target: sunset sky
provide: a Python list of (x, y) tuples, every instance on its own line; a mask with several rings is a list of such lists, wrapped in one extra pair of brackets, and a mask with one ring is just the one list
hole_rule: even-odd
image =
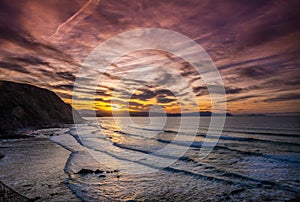
[[(106, 40), (120, 33), (140, 28), (164, 28), (183, 34), (194, 40), (205, 49), (218, 69), (223, 81), (226, 92), (228, 112), (235, 114), (262, 113), (300, 113), (300, 101), (300, 1), (269, 1), (235, 0), (229, 1), (199, 0), (130, 0), (52, 0), (48, 1), (34, 0), (0, 0), (0, 79), (28, 83), (55, 91), (65, 102), (72, 103), (72, 92), (75, 79), (80, 68), (85, 68), (86, 77), (102, 72), (81, 65), (92, 50)], [(153, 105), (163, 106), (169, 112), (176, 112), (180, 109), (177, 95), (187, 102), (192, 93), (197, 96), (199, 105), (188, 107), (183, 111), (210, 110), (210, 98), (205, 84), (189, 63), (169, 53), (155, 50), (133, 52), (124, 56), (110, 66), (109, 70), (105, 72), (96, 92), (95, 101), (91, 95), (93, 84), (87, 82), (77, 100), (83, 100), (75, 105), (75, 109), (123, 110), (126, 102), (130, 102), (130, 111), (146, 111)], [(112, 97), (116, 100), (115, 104), (110, 105)], [(124, 98), (131, 93), (131, 99)], [(188, 87), (192, 88), (193, 92), (187, 91)], [(132, 95), (131, 89), (137, 89)]]

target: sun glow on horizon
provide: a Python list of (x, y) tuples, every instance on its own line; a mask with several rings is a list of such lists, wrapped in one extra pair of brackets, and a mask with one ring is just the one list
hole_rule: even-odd
[(121, 111), (122, 109), (122, 105), (118, 104), (111, 104), (111, 111)]

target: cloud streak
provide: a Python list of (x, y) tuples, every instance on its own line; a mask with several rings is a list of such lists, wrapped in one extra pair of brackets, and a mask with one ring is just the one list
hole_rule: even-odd
[[(274, 106), (270, 112), (294, 112), (298, 110), (300, 89), (299, 57), (300, 49), (300, 15), (298, 9), (300, 5), (299, 1), (263, 1), (259, 2), (249, 1), (196, 1), (192, 0), (156, 1), (147, 0), (139, 1), (119, 1), (100, 0), (48, 1), (14, 1), (2, 0), (0, 11), (0, 79), (29, 83), (51, 89), (64, 98), (66, 102), (71, 102), (71, 95), (76, 75), (80, 68), (84, 68), (86, 72), (85, 78), (80, 78), (87, 83), (81, 91), (81, 100), (85, 95), (88, 100), (95, 89), (90, 88), (93, 84), (92, 75), (103, 73), (103, 66), (94, 71), (89, 67), (81, 67), (81, 64), (90, 52), (102, 42), (117, 34), (133, 29), (154, 27), (168, 29), (182, 33), (198, 42), (210, 55), (219, 70), (224, 82), (228, 100), (229, 110), (234, 113), (256, 113), (252, 110), (262, 111), (266, 103)], [(141, 102), (152, 100), (155, 104), (168, 105), (173, 105), (177, 99), (188, 100), (192, 93), (198, 96), (199, 100), (210, 101), (207, 87), (214, 87), (205, 85), (201, 77), (189, 63), (168, 53), (151, 51), (128, 54), (112, 65), (110, 69), (103, 74), (103, 79), (96, 89), (96, 99), (106, 104), (114, 91), (124, 102), (134, 92), (132, 97), (136, 109), (149, 108), (147, 104)], [(194, 92), (189, 92), (188, 87), (192, 88)], [(174, 94), (169, 93), (170, 89)], [(122, 82), (118, 83), (121, 78)]]

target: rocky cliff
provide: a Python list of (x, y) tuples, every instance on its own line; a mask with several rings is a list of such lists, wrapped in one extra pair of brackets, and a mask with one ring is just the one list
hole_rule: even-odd
[[(23, 84), (5, 81), (0, 81), (0, 136), (16, 130), (17, 129), (31, 127), (41, 127), (69, 123), (73, 123), (72, 107), (68, 104), (64, 103), (54, 92), (28, 84)], [(79, 114), (74, 110), (75, 118), (79, 121), (83, 121)]]

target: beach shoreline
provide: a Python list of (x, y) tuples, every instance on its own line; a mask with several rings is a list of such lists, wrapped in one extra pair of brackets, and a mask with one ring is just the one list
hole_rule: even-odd
[[(3, 199), (5, 196), (8, 201), (12, 201), (22, 198), (22, 201), (81, 201), (68, 187), (66, 183), (69, 175), (63, 170), (71, 152), (54, 143), (46, 137), (31, 137), (33, 138), (9, 139), (11, 140), (5, 139), (0, 140), (0, 153), (4, 155), (0, 160), (0, 167), (2, 171), (0, 174), (1, 188), (3, 191)], [(9, 200), (8, 197), (12, 198)]]

